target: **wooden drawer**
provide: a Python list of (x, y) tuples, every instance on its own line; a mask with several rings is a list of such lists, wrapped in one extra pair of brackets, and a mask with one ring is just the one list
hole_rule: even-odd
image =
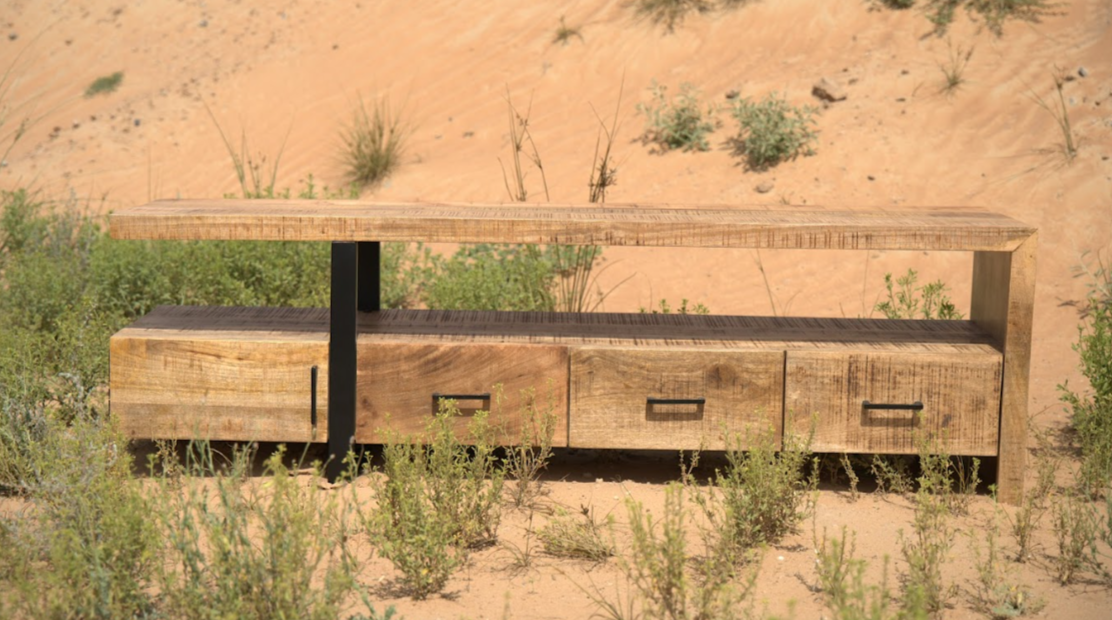
[[(829, 352), (788, 351), (787, 355), (785, 393), (785, 426), (803, 435), (815, 424), (813, 449), (822, 452), (846, 452), (912, 454), (917, 452), (916, 437), (926, 432), (938, 438), (945, 449), (952, 455), (996, 455), (998, 449), (1002, 356), (986, 346), (986, 350), (957, 353)], [(906, 405), (918, 402), (922, 404), (922, 412), (865, 406), (866, 400), (871, 405)]]
[[(136, 438), (201, 439), (241, 441), (309, 442), (327, 440), (328, 349), (325, 315), (309, 309), (283, 322), (273, 317), (280, 312), (261, 309), (159, 308), (133, 325), (118, 332), (110, 339), (110, 377), (111, 413), (125, 435)], [(312, 367), (317, 366), (317, 433), (312, 426)]]
[[(680, 349), (657, 350), (581, 347), (571, 352), (570, 420), (569, 445), (576, 447), (666, 449), (723, 449), (723, 432), (742, 437), (775, 430), (778, 446), (782, 429), (782, 397), (784, 352), (780, 351), (720, 351)], [(685, 404), (654, 404), (651, 399), (702, 401)]]
[[(502, 427), (495, 440), (507, 444), (515, 444), (520, 436), (523, 411), (534, 404), (540, 412), (551, 411), (557, 416), (552, 445), (567, 446), (567, 406), (568, 356), (566, 347), (557, 345), (486, 343), (465, 342), (455, 343), (390, 342), (360, 338), (358, 347), (356, 443), (382, 443), (387, 437), (387, 427), (404, 435), (422, 435), (437, 408), (434, 394), (459, 396), (489, 394), (490, 398), (457, 400), (461, 413), (455, 426), (457, 437), (466, 441), (468, 424), (476, 410), (491, 410), (491, 423)], [(500, 385), (503, 397), (500, 407), (495, 399), (495, 387)]]

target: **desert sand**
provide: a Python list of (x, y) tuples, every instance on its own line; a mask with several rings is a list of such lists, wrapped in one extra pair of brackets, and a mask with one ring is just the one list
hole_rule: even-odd
[[(1077, 269), (1112, 257), (1112, 8), (1106, 0), (1072, 0), (1039, 23), (1007, 22), (999, 38), (961, 11), (946, 37), (937, 37), (919, 10), (882, 11), (866, 0), (764, 0), (733, 10), (690, 15), (671, 34), (616, 0), (524, 3), (510, 0), (397, 2), (178, 0), (56, 2), (9, 1), (0, 13), (0, 67), (13, 67), (4, 105), (35, 120), (0, 168), (0, 187), (34, 187), (50, 198), (74, 194), (92, 210), (106, 211), (166, 197), (216, 198), (239, 188), (214, 118), (234, 141), (245, 135), (250, 156), (270, 166), (280, 154), (277, 186), (297, 189), (308, 176), (332, 187), (344, 185), (340, 133), (360, 98), (389, 97), (413, 128), (404, 163), (385, 183), (362, 193), (365, 200), (482, 202), (507, 201), (500, 162), (509, 156), (506, 97), (530, 113), (530, 130), (542, 157), (552, 202), (585, 202), (599, 120), (620, 122), (615, 148), (618, 176), (607, 202), (633, 204), (788, 205), (792, 208), (900, 208), (972, 205), (1003, 213), (1040, 228), (1029, 411), (1040, 428), (1059, 428), (1066, 418), (1056, 385), (1083, 383), (1073, 345), (1088, 282)], [(944, 279), (961, 311), (968, 313), (971, 257), (961, 253), (772, 252), (615, 248), (607, 250), (601, 288), (617, 287), (601, 307), (624, 312), (686, 297), (718, 314), (871, 315), (885, 275), (917, 268), (923, 281)], [(757, 99), (775, 90), (794, 104), (818, 105), (816, 153), (761, 172), (749, 171), (728, 143), (737, 126), (725, 111), (709, 152), (655, 152), (641, 141), (645, 119), (635, 111), (654, 79), (674, 92), (683, 81), (697, 86), (706, 101), (725, 106), (729, 90)], [(502, 617), (588, 617), (594, 606), (572, 582), (612, 587), (618, 569), (540, 557), (534, 569), (511, 573), (509, 552), (496, 548), (478, 553), (448, 586), (449, 595), (418, 603), (383, 590), (405, 617)], [(582, 501), (623, 518), (625, 493), (659, 507), (663, 481), (676, 478), (668, 457), (592, 455), (587, 463), (566, 455), (549, 476), (547, 501), (576, 508)], [(878, 567), (883, 556), (898, 557), (897, 530), (908, 527), (911, 510), (906, 500), (869, 497), (851, 503), (844, 492), (828, 489), (820, 496), (817, 527), (848, 524), (859, 532), (858, 553)], [(796, 617), (819, 617), (809, 522), (794, 536), (765, 552), (756, 597), (772, 613), (784, 613), (795, 600)], [(1091, 584), (1057, 588), (1048, 567), (1020, 566), (1027, 583), (1048, 600), (1045, 617), (1108, 618), (1109, 590)], [(1067, 162), (1056, 120), (1034, 101), (1053, 97), (1055, 71), (1071, 76), (1063, 88), (1079, 151)], [(962, 86), (947, 94), (941, 66), (957, 48), (973, 49)], [(823, 76), (844, 85), (848, 98), (823, 107), (810, 88)], [(117, 71), (126, 74), (117, 92), (86, 98), (81, 95), (94, 78)], [(973, 575), (965, 542), (960, 538), (951, 565), (954, 583), (965, 584)], [(502, 529), (504, 538), (521, 545), (525, 516), (509, 512)], [(961, 528), (975, 531), (992, 507), (984, 496)], [(582, 34), (563, 45), (552, 40), (562, 17)], [(390, 564), (375, 559), (366, 579), (391, 581)], [(545, 199), (536, 170), (526, 178), (531, 202)], [(963, 595), (944, 617), (976, 617)], [(1054, 547), (1050, 532), (1043, 532), (1044, 552)]]

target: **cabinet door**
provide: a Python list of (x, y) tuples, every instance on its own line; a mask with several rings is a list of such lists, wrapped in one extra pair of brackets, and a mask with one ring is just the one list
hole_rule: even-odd
[[(457, 437), (464, 442), (468, 437), (467, 428), (477, 410), (491, 411), (490, 423), (497, 427), (495, 438), (499, 443), (511, 444), (520, 440), (523, 418), (532, 410), (541, 415), (554, 415), (553, 446), (567, 446), (567, 408), (568, 352), (563, 345), (480, 343), (472, 342), (446, 343), (376, 341), (359, 341), (358, 358), (356, 437), (357, 443), (382, 443), (392, 431), (403, 436), (422, 436), (437, 410), (440, 400), (449, 397), (456, 401), (460, 412), (454, 423)], [(503, 397), (499, 403), (498, 389)]]
[(780, 351), (753, 351), (611, 348), (582, 347), (572, 350), (571, 357), (569, 444), (575, 447), (661, 449), (721, 449), (725, 447), (725, 435), (745, 443), (764, 433), (773, 433), (778, 448), (782, 437), (782, 398), (784, 353)]
[(785, 397), (786, 426), (798, 433), (807, 433), (814, 424), (813, 450), (824, 452), (846, 452), (912, 454), (917, 452), (917, 439), (928, 437), (952, 455), (996, 455), (998, 448), (998, 431), (1002, 374), (1002, 356), (990, 353), (865, 352), (789, 351), (787, 355)]

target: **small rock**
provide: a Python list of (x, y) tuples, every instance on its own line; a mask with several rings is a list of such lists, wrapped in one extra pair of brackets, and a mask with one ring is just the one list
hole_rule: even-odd
[(18, 33), (14, 32), (10, 32), (12, 33), (9, 33), (8, 37), (10, 41), (14, 41), (18, 39)]
[(332, 50), (337, 50), (339, 49), (339, 45), (337, 44), (333, 44), (332, 46)]
[(1082, 66), (1081, 68), (1080, 66), (1077, 72), (1079, 76), (1083, 78), (1088, 77), (1089, 73), (1089, 72), (1086, 67)]
[(736, 99), (740, 96), (740, 92), (737, 90), (730, 90), (725, 94), (725, 98), (728, 100)]
[(774, 189), (774, 184), (770, 181), (764, 181), (759, 184), (755, 187), (755, 191), (762, 194), (768, 193)]
[(474, 132), (472, 131), (467, 131), (462, 134), (463, 139), (464, 138), (470, 138), (474, 136)]
[(812, 94), (816, 97), (824, 101), (833, 102), (845, 100), (848, 95), (844, 88), (836, 82), (830, 79), (823, 77), (813, 85)]
[(1110, 155), (1102, 155), (1102, 161), (1108, 161), (1110, 157), (1108, 156)]
[(5, 168), (9, 165), (7, 160), (0, 160), (0, 168)]
[(90, 117), (89, 117), (91, 122), (95, 122), (97, 120), (97, 116), (95, 115), (90, 115)]
[(900, 73), (900, 75), (909, 75), (910, 73), (911, 72), (907, 69), (902, 69)]
[(906, 98), (904, 97), (899, 97), (895, 100), (898, 102), (906, 102)]
[(202, 19), (197, 25), (201, 28), (206, 28), (208, 25), (208, 20), (206, 19)]
[(871, 175), (868, 175), (867, 178), (870, 181), (875, 181), (875, 176)]
[(77, 130), (80, 126), (80, 122), (76, 119), (72, 121), (72, 128)]
[(135, 127), (139, 127), (141, 124), (141, 119), (137, 118), (135, 119), (134, 120), (134, 125)]

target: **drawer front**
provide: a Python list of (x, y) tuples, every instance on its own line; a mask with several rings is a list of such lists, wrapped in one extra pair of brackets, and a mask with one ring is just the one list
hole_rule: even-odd
[[(845, 452), (915, 454), (917, 437), (935, 437), (949, 453), (955, 455), (996, 455), (998, 449), (1002, 356), (988, 353), (966, 354), (839, 352), (789, 352), (787, 356), (785, 392), (786, 426), (801, 434), (808, 433), (814, 423), (814, 450), (822, 452)], [(921, 412), (899, 407), (922, 403)]]
[[(302, 442), (327, 440), (328, 351), (326, 339), (277, 341), (240, 339), (132, 337), (125, 329), (110, 340), (110, 375), (111, 413), (126, 436), (137, 438), (209, 439), (213, 440)], [(312, 427), (312, 366), (318, 366), (316, 390), (317, 432)]]
[[(467, 441), (467, 427), (475, 412), (481, 409), (491, 411), (490, 422), (498, 428), (495, 438), (500, 444), (518, 443), (526, 410), (533, 407), (540, 413), (551, 412), (555, 417), (553, 446), (567, 446), (567, 406), (568, 356), (566, 347), (555, 345), (359, 341), (358, 361), (356, 437), (357, 443), (381, 443), (389, 437), (388, 429), (404, 436), (422, 436), (437, 409), (436, 395), (456, 397), (460, 412), (455, 421), (456, 436), (462, 441)], [(502, 400), (498, 403), (496, 386), (501, 386)]]
[(604, 348), (582, 347), (571, 352), (570, 420), (569, 445), (576, 447), (662, 449), (721, 449), (725, 447), (724, 432), (740, 440), (774, 430), (778, 447), (782, 430), (782, 394), (784, 353), (779, 351), (644, 350), (629, 348)]

